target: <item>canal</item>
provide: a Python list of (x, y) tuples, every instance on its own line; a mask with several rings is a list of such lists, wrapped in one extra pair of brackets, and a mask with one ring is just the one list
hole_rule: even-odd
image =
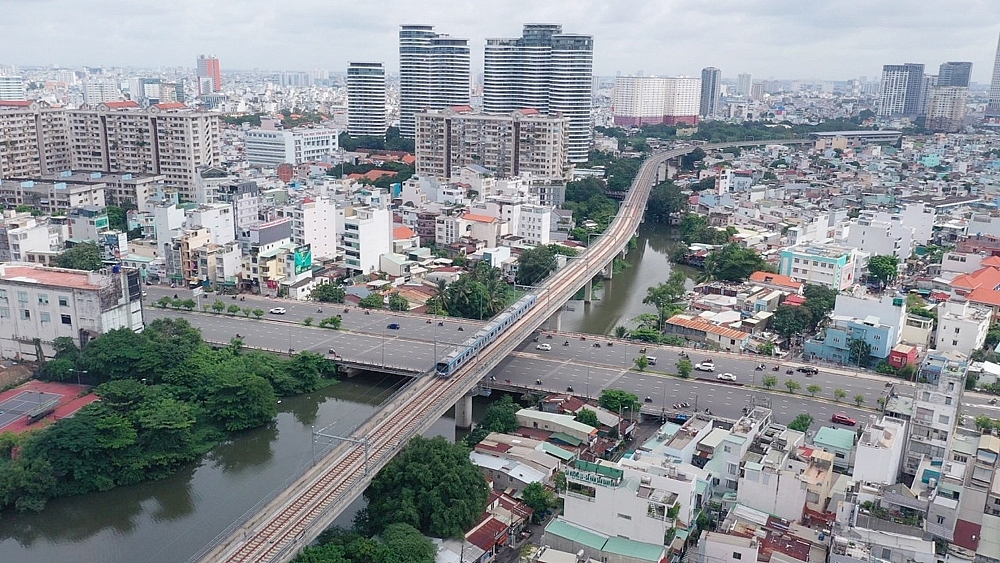
[[(289, 479), (312, 461), (311, 427), (328, 428), (328, 433), (347, 434), (400, 386), (400, 378), (369, 374), (344, 381), (313, 394), (282, 399), (276, 420), (270, 425), (243, 434), (215, 448), (200, 461), (163, 480), (103, 492), (52, 500), (41, 513), (5, 512), (0, 519), (0, 560), (5, 563), (74, 562), (101, 563), (182, 563), (272, 491), (287, 486)], [(442, 435), (451, 440), (455, 437), (454, 419), (445, 417), (438, 421), (427, 435)], [(340, 517), (337, 524), (349, 526), (358, 504)]]
[[(589, 305), (580, 300), (569, 301), (561, 313), (561, 328), (565, 331), (599, 334), (612, 334), (616, 326), (623, 325), (629, 328), (635, 328), (634, 318), (643, 313), (656, 314), (656, 308), (642, 303), (648, 287), (665, 282), (674, 268), (680, 268), (689, 276), (688, 289), (693, 288), (693, 279), (697, 274), (695, 269), (671, 264), (669, 258), (677, 240), (674, 230), (663, 224), (641, 223), (638, 233), (638, 244), (635, 250), (630, 251), (626, 259), (630, 266), (615, 274), (612, 279), (603, 281), (603, 287), (594, 291), (594, 301)], [(550, 318), (542, 327), (554, 330), (555, 322)]]

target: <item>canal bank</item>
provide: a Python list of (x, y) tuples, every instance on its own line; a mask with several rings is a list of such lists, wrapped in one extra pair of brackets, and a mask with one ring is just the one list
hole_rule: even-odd
[[(655, 308), (642, 303), (648, 287), (666, 282), (673, 268), (681, 268), (691, 279), (697, 275), (697, 271), (688, 267), (670, 264), (670, 253), (677, 243), (676, 231), (665, 224), (647, 223), (640, 224), (637, 246), (625, 257), (630, 266), (616, 273), (612, 279), (603, 280), (601, 288), (595, 291), (595, 300), (587, 305), (581, 300), (569, 300), (561, 313), (561, 330), (597, 334), (612, 334), (616, 326), (623, 325), (629, 328), (635, 328), (634, 318), (643, 313), (656, 314)], [(542, 325), (544, 329), (555, 330), (555, 322), (551, 318)], [(693, 282), (689, 278), (688, 287), (693, 289)]]
[[(312, 428), (327, 428), (327, 433), (345, 435), (370, 415), (404, 380), (375, 374), (365, 374), (307, 395), (282, 399), (276, 419), (265, 427), (252, 430), (218, 446), (200, 460), (165, 479), (98, 493), (53, 499), (41, 513), (7, 511), (0, 518), (0, 561), (7, 563), (35, 563), (43, 561), (129, 563), (137, 561), (156, 563), (182, 563), (257, 503), (260, 499), (283, 487), (313, 459)], [(435, 423), (428, 435), (441, 435), (453, 440), (455, 435), (454, 421), (446, 416)], [(354, 511), (346, 511), (337, 522), (349, 525)]]

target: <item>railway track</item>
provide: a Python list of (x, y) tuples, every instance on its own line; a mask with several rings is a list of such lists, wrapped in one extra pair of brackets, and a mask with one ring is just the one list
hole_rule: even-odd
[[(326, 527), (341, 509), (360, 495), (372, 476), (392, 458), (412, 437), (420, 434), (482, 380), (497, 363), (523, 341), (617, 254), (625, 249), (640, 221), (659, 166), (667, 160), (688, 153), (694, 147), (660, 153), (646, 159), (617, 215), (603, 236), (577, 259), (553, 274), (540, 285), (537, 305), (514, 323), (473, 360), (465, 364), (451, 378), (421, 377), (350, 434), (351, 441), (340, 444), (243, 526), (201, 557), (191, 558), (205, 563), (222, 561), (234, 563), (288, 561)], [(763, 143), (749, 142), (706, 146), (712, 148)]]

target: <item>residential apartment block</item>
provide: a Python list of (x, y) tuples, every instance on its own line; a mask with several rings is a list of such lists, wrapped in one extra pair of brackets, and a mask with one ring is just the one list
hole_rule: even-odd
[(867, 263), (867, 254), (856, 248), (827, 241), (820, 243), (791, 246), (782, 250), (778, 273), (802, 282), (821, 285), (843, 291), (858, 282), (858, 277)]
[(297, 165), (309, 162), (324, 162), (339, 151), (338, 131), (334, 129), (302, 127), (288, 130), (251, 129), (245, 133), (245, 147), (247, 162), (252, 165), (276, 166), (285, 163)]
[(648, 124), (674, 125), (681, 123), (696, 125), (698, 121), (701, 87), (701, 80), (697, 78), (683, 77), (656, 77), (628, 76), (616, 78), (612, 106), (615, 124), (628, 127), (638, 127)]
[(479, 165), (501, 178), (526, 174), (542, 179), (565, 180), (569, 173), (569, 119), (558, 115), (545, 115), (535, 110), (517, 110), (505, 115), (489, 115), (473, 111), (471, 107), (465, 106), (416, 114), (416, 175), (449, 179), (467, 165)]

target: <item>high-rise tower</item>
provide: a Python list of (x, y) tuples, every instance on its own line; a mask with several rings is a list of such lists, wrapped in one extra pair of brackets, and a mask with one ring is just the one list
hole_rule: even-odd
[(988, 124), (996, 125), (1000, 125), (1000, 40), (998, 44), (989, 92), (988, 103), (986, 110), (986, 120)]
[(907, 63), (903, 65), (883, 65), (882, 79), (879, 100), (878, 115), (883, 116), (903, 115), (914, 116), (922, 112), (924, 97), (921, 93), (925, 91), (924, 78), (924, 64)]
[(721, 73), (720, 69), (713, 67), (707, 67), (702, 70), (701, 82), (700, 114), (703, 118), (712, 116), (716, 113), (720, 90)]
[(752, 83), (752, 75), (749, 73), (740, 73), (737, 78), (737, 93), (742, 96), (747, 97), (751, 97)]
[(969, 86), (972, 67), (972, 62), (945, 62), (940, 65), (936, 85), (943, 87), (963, 87), (967, 88)]
[(525, 24), (521, 39), (488, 39), (485, 50), (483, 110), (488, 113), (508, 113), (516, 110), (531, 108), (543, 113), (556, 114), (569, 118), (568, 136), (569, 158), (571, 162), (586, 162), (590, 148), (593, 77), (593, 37), (589, 35), (564, 34), (560, 25), (546, 24)]
[(347, 71), (348, 109), (348, 133), (352, 136), (384, 136), (387, 128), (386, 117), (386, 87), (385, 72), (381, 62), (351, 62)]
[[(200, 78), (207, 78), (211, 79), (211, 88), (212, 92), (217, 92), (221, 91), (222, 80), (221, 75), (221, 68), (219, 59), (212, 55), (208, 56), (200, 55), (197, 60), (197, 76)], [(200, 91), (201, 95), (211, 93), (206, 91)]]
[(470, 104), (470, 51), (467, 39), (455, 38), (434, 32), (431, 25), (402, 25), (399, 34), (400, 78), (400, 135), (406, 138), (414, 138), (414, 115), (423, 111)]

